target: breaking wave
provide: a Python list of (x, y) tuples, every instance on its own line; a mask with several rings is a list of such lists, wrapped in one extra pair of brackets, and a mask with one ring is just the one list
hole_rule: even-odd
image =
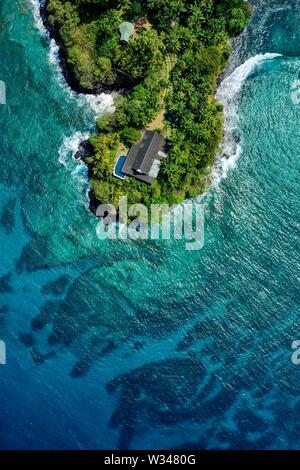
[(63, 142), (60, 148), (59, 152), (59, 156), (58, 160), (65, 168), (69, 170), (76, 181), (79, 192), (84, 193), (86, 198), (85, 203), (86, 207), (88, 207), (88, 195), (89, 189), (88, 168), (83, 161), (79, 159), (75, 159), (75, 156), (78, 150), (80, 143), (86, 140), (90, 137), (90, 134), (86, 132), (80, 132), (78, 131), (69, 136), (64, 136)]
[(50, 40), (49, 56), (49, 60), (52, 65), (56, 68), (57, 75), (57, 79), (60, 86), (67, 90), (70, 98), (75, 99), (80, 107), (88, 105), (93, 112), (96, 117), (105, 112), (115, 112), (113, 96), (109, 94), (103, 93), (97, 95), (89, 94), (77, 93), (71, 89), (66, 80), (60, 66), (59, 57), (59, 47), (56, 43), (54, 39)]
[(35, 24), (41, 35), (49, 39), (49, 62), (55, 67), (57, 74), (57, 80), (59, 85), (66, 90), (71, 99), (75, 99), (80, 107), (88, 105), (96, 117), (105, 112), (114, 112), (114, 101), (112, 95), (104, 93), (98, 95), (77, 93), (71, 89), (66, 80), (60, 65), (59, 54), (59, 47), (54, 39), (50, 39), (50, 36), (44, 25), (40, 12), (40, 8), (45, 2), (45, 0), (29, 0), (33, 8), (33, 15), (35, 20)]
[(252, 57), (243, 64), (236, 68), (232, 74), (225, 78), (218, 89), (216, 96), (217, 100), (223, 104), (224, 112), (224, 138), (222, 144), (223, 151), (219, 156), (213, 175), (213, 184), (218, 185), (223, 178), (226, 178), (230, 169), (235, 167), (241, 153), (242, 147), (240, 141), (239, 129), (238, 125), (239, 119), (238, 113), (239, 97), (242, 91), (245, 81), (254, 71), (260, 64), (268, 60), (272, 60), (282, 55), (274, 53), (267, 53)]
[(40, 12), (40, 8), (45, 5), (46, 0), (29, 0), (29, 2), (32, 6), (33, 10), (33, 14), (35, 22), (35, 25), (43, 37), (48, 37), (49, 39), (49, 34), (44, 25), (43, 22)]
[(71, 164), (75, 164), (73, 163), (78, 161), (74, 158), (81, 142), (87, 140), (91, 134), (77, 131), (70, 136), (65, 136), (62, 144), (59, 151), (59, 162), (67, 168)]
[[(70, 98), (76, 100), (78, 106), (83, 107), (87, 106), (92, 112), (95, 118), (105, 112), (115, 112), (113, 96), (109, 94), (103, 93), (98, 95), (77, 93), (68, 85), (60, 65), (59, 51), (59, 47), (56, 42), (49, 34), (43, 23), (40, 11), (40, 7), (45, 3), (45, 0), (29, 0), (33, 8), (33, 13), (35, 24), (41, 35), (49, 40), (49, 51), (48, 56), (50, 64), (56, 69), (57, 82), (68, 94)], [(70, 171), (77, 183), (79, 192), (85, 194), (85, 204), (88, 209), (88, 199), (89, 187), (88, 170), (87, 165), (83, 162), (74, 158), (79, 148), (81, 142), (85, 141), (90, 137), (90, 133), (77, 131), (70, 136), (65, 136), (59, 151), (58, 161), (66, 168)]]
[[(214, 186), (218, 186), (221, 180), (227, 177), (229, 170), (235, 167), (242, 150), (239, 133), (238, 123), (239, 119), (238, 114), (238, 109), (239, 97), (246, 79), (252, 74), (256, 67), (266, 60), (272, 60), (282, 55), (274, 53), (267, 53), (254, 56), (241, 65), (236, 68), (233, 73), (225, 78), (218, 89), (216, 96), (217, 100), (223, 104), (224, 110), (224, 138), (222, 144), (223, 151), (219, 156), (215, 165), (212, 180)], [(46, 0), (29, 0), (33, 7), (33, 13), (36, 26), (42, 35), (49, 37), (49, 61), (56, 68), (58, 84), (65, 89), (71, 98), (76, 100), (79, 107), (88, 105), (95, 117), (100, 115), (105, 112), (114, 112), (114, 100), (111, 94), (102, 93), (98, 95), (77, 93), (68, 85), (60, 65), (59, 54), (59, 47), (53, 38), (51, 39), (43, 23), (40, 12), (40, 7)], [(75, 132), (71, 137), (65, 137), (59, 153), (59, 162), (68, 167), (67, 162), (73, 159), (81, 141), (87, 139), (90, 135), (78, 132)]]

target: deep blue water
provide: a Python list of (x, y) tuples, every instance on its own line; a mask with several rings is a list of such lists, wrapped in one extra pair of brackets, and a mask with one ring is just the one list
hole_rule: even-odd
[[(229, 159), (216, 170), (212, 187), (205, 199), (206, 209), (205, 247), (197, 252), (185, 251), (183, 242), (164, 243), (101, 241), (96, 237), (96, 220), (86, 209), (86, 168), (71, 159), (78, 142), (93, 129), (95, 112), (85, 98), (70, 94), (53, 60), (55, 48), (37, 28), (31, 1), (0, 0), (0, 78), (7, 84), (7, 105), (0, 106), (0, 231), (1, 253), (0, 278), (0, 338), (7, 344), (7, 364), (0, 367), (0, 447), (8, 449), (221, 448), (245, 449), (266, 448), (299, 449), (300, 368), (291, 363), (291, 342), (300, 338), (299, 240), (300, 108), (297, 81), (300, 77), (300, 0), (253, 1), (256, 7), (251, 25), (237, 43), (229, 71), (234, 73), (222, 84), (219, 94), (225, 105), (227, 131), (224, 147)], [(110, 105), (109, 97), (101, 96), (103, 107)]]

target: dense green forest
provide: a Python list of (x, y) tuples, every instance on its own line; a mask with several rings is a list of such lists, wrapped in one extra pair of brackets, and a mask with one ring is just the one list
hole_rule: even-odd
[[(48, 22), (59, 35), (68, 65), (81, 89), (89, 92), (114, 87), (125, 90), (116, 100), (116, 113), (102, 116), (97, 121), (98, 134), (90, 139), (93, 150), (87, 160), (90, 168), (92, 189), (97, 199), (103, 203), (118, 204), (119, 195), (127, 195), (130, 203), (142, 202), (146, 204), (164, 202), (173, 204), (197, 195), (205, 190), (209, 182), (210, 171), (222, 138), (222, 107), (214, 98), (217, 86), (217, 79), (226, 65), (230, 52), (228, 38), (238, 35), (247, 24), (251, 13), (250, 5), (242, 0), (48, 0), (47, 9)], [(123, 181), (112, 176), (116, 157), (140, 138), (140, 131), (145, 128), (157, 129), (168, 138), (170, 145), (168, 156), (164, 161), (157, 180), (151, 186), (130, 177)], [(119, 26), (124, 21), (138, 22), (139, 26), (126, 46), (120, 42)]]

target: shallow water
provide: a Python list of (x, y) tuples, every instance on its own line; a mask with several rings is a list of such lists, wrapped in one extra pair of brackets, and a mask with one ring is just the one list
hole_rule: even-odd
[[(71, 159), (79, 141), (93, 130), (96, 109), (84, 97), (73, 95), (63, 82), (54, 60), (55, 46), (36, 28), (31, 1), (2, 0), (0, 6), (0, 79), (7, 83), (7, 106), (0, 106), (0, 191), (0, 237), (2, 249), (0, 272), (0, 337), (7, 343), (7, 366), (0, 366), (1, 403), (0, 408), (0, 448), (7, 448), (235, 448), (300, 448), (298, 429), (298, 412), (300, 408), (300, 369), (291, 362), (291, 342), (299, 337), (299, 181), (300, 105), (297, 98), (300, 60), (298, 52), (300, 24), (299, 1), (255, 1), (256, 8), (252, 24), (239, 40), (229, 73), (241, 65), (220, 89), (219, 94), (225, 105), (227, 135), (224, 146), (228, 158), (216, 169), (213, 187), (206, 197), (205, 247), (200, 251), (187, 252), (182, 242), (157, 243), (101, 242), (96, 237), (96, 220), (86, 209), (86, 168)], [(101, 108), (112, 106), (111, 98), (101, 96)], [(250, 58), (268, 53), (279, 55)]]

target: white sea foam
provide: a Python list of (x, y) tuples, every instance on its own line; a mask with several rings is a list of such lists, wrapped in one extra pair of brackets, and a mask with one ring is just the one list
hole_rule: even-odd
[(50, 41), (49, 48), (49, 52), (48, 56), (50, 63), (56, 67), (60, 66), (59, 65), (59, 48), (54, 39), (51, 39)]
[(91, 108), (95, 113), (96, 116), (100, 115), (106, 112), (113, 112), (115, 111), (114, 102), (113, 96), (110, 94), (102, 93), (98, 95), (86, 94), (88, 95), (81, 94), (79, 95), (81, 99), (85, 99), (89, 104)]
[(35, 25), (42, 35), (49, 38), (49, 61), (56, 69), (58, 84), (68, 92), (70, 98), (75, 99), (80, 107), (88, 105), (96, 117), (105, 112), (114, 112), (114, 101), (112, 95), (104, 93), (97, 95), (78, 93), (73, 91), (66, 81), (60, 65), (59, 54), (59, 47), (53, 38), (50, 40), (49, 34), (44, 26), (40, 12), (40, 7), (46, 0), (29, 0), (33, 8), (33, 13), (35, 21)]
[(85, 203), (87, 209), (89, 205), (89, 200), (88, 196), (89, 190), (88, 168), (82, 160), (75, 159), (75, 156), (78, 150), (80, 143), (86, 140), (90, 137), (90, 134), (86, 132), (80, 132), (78, 131), (69, 136), (64, 136), (63, 142), (60, 148), (59, 153), (59, 162), (66, 168), (70, 171), (73, 178), (77, 181), (78, 191), (85, 194)]
[(59, 161), (63, 166), (68, 167), (72, 163), (76, 162), (75, 158), (74, 158), (79, 147), (80, 142), (87, 140), (90, 136), (90, 134), (77, 131), (70, 136), (65, 136), (62, 144), (59, 151)]
[[(113, 95), (102, 93), (97, 95), (78, 93), (72, 90), (66, 81), (60, 65), (59, 54), (59, 47), (54, 39), (50, 39), (50, 35), (44, 25), (40, 12), (40, 8), (45, 2), (45, 0), (29, 0), (33, 8), (33, 14), (36, 27), (42, 36), (48, 38), (49, 42), (49, 52), (48, 56), (50, 64), (56, 69), (57, 79), (58, 84), (66, 91), (71, 99), (75, 99), (79, 107), (88, 106), (94, 114), (95, 118), (105, 112), (115, 112)], [(59, 151), (59, 161), (62, 165), (70, 170), (72, 175), (78, 181), (78, 188), (80, 192), (84, 192), (86, 196), (86, 206), (88, 209), (89, 203), (88, 195), (89, 191), (88, 168), (81, 160), (75, 160), (75, 155), (79, 148), (80, 143), (90, 137), (90, 133), (77, 131), (70, 136), (65, 136)]]
[(245, 81), (262, 62), (280, 57), (280, 54), (272, 53), (267, 53), (252, 57), (243, 64), (236, 68), (234, 72), (226, 78), (221, 84), (217, 92), (216, 97), (223, 105), (225, 122), (224, 123), (224, 139), (222, 143), (223, 152), (219, 156), (219, 158), (215, 166), (215, 170), (213, 176), (213, 184), (218, 185), (223, 178), (226, 178), (229, 170), (235, 167), (242, 150), (241, 144), (239, 143), (238, 116), (238, 99), (243, 87)]
[(35, 25), (43, 37), (44, 36), (49, 37), (49, 34), (44, 25), (40, 13), (40, 7), (44, 5), (46, 0), (29, 0), (29, 1), (32, 6), (33, 10), (33, 14), (35, 21)]
[(69, 95), (69, 97), (73, 99), (77, 99), (79, 105), (80, 105), (84, 104), (79, 94), (75, 93), (71, 88), (66, 81), (60, 65), (59, 56), (59, 47), (53, 37), (50, 41), (49, 47), (49, 51), (48, 56), (50, 64), (54, 67), (55, 67), (57, 75), (57, 81), (60, 86), (64, 89), (66, 90)]
[(66, 81), (61, 69), (59, 59), (59, 47), (53, 38), (50, 42), (49, 55), (49, 60), (52, 65), (56, 68), (57, 76), (57, 80), (60, 86), (64, 88), (72, 99), (76, 99), (78, 106), (84, 106), (88, 105), (95, 115), (96, 117), (100, 115), (105, 112), (113, 112), (115, 111), (113, 95), (102, 93), (98, 95), (78, 93), (74, 92), (71, 88)]
[(87, 198), (89, 186), (88, 171), (88, 167), (82, 162), (78, 162), (76, 166), (71, 173), (73, 177), (77, 180), (78, 190), (82, 193), (84, 193), (86, 198), (86, 202), (88, 203), (88, 198)]

